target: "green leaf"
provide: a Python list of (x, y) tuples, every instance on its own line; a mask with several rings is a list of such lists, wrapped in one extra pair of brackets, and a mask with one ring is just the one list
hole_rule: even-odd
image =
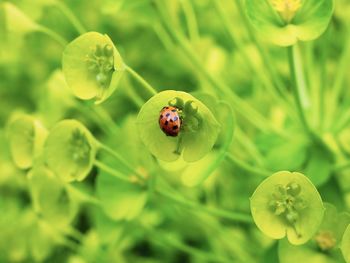
[(125, 67), (122, 58), (109, 37), (96, 32), (89, 32), (80, 36), (67, 45), (64, 51), (62, 61), (64, 74), (68, 85), (72, 90), (75, 96), (84, 100), (94, 99), (96, 103), (100, 103), (107, 99), (116, 89)]
[(343, 236), (341, 246), (341, 250), (345, 260), (348, 263), (350, 262), (350, 224), (349, 224), (346, 229)]
[(65, 182), (80, 181), (86, 177), (92, 168), (95, 159), (96, 151), (96, 141), (88, 130), (79, 122), (75, 120), (63, 120), (53, 127), (49, 134), (44, 146), (44, 157), (49, 168), (60, 178)]
[(308, 241), (316, 232), (322, 220), (324, 209), (321, 198), (317, 190), (307, 177), (300, 173), (294, 172), (282, 171), (274, 174), (263, 181), (257, 188), (252, 196), (250, 201), (253, 218), (259, 229), (266, 235), (275, 239), (280, 239), (286, 236), (291, 244), (302, 244)]
[[(332, 15), (334, 7), (333, 4), (333, 0), (250, 0), (246, 0), (246, 11), (248, 18), (257, 31), (268, 40), (276, 45), (285, 46), (293, 45), (298, 41), (309, 41), (317, 38), (326, 30)], [(287, 9), (294, 5), (295, 7), (295, 11)], [(281, 9), (277, 8), (278, 4)]]
[(19, 168), (24, 169), (30, 168), (32, 166), (34, 159), (40, 155), (42, 151), (44, 142), (46, 138), (47, 134), (46, 128), (42, 124), (39, 120), (29, 115), (21, 115), (17, 116), (14, 116), (9, 122), (7, 126), (7, 135), (9, 142), (11, 155), (15, 163)]
[[(175, 161), (181, 156), (177, 150), (180, 148), (180, 151), (184, 160), (188, 162), (193, 162), (198, 160), (205, 156), (212, 148), (217, 138), (219, 131), (219, 125), (213, 114), (211, 112), (204, 104), (189, 94), (181, 91), (168, 90), (159, 93), (154, 96), (144, 104), (139, 113), (137, 119), (138, 130), (142, 141), (153, 155), (162, 160), (167, 161)], [(159, 127), (159, 114), (163, 107), (169, 105), (169, 102), (176, 98), (182, 99), (184, 103), (191, 101), (193, 101), (198, 108), (198, 114), (202, 120), (196, 131), (181, 129), (178, 136), (176, 137), (167, 136)], [(185, 118), (182, 121), (182, 126), (194, 122), (193, 118)]]

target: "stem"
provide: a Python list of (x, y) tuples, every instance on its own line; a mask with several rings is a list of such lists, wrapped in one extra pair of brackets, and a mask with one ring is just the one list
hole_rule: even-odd
[(261, 168), (257, 168), (241, 160), (239, 160), (236, 158), (230, 153), (226, 154), (227, 158), (240, 168), (250, 173), (260, 176), (267, 177), (274, 173)]
[(127, 65), (125, 65), (125, 67), (126, 71), (130, 73), (147, 91), (153, 96), (153, 95), (157, 94), (157, 91), (143, 78), (135, 71)]
[(300, 119), (303, 126), (307, 134), (311, 134), (311, 130), (308, 124), (305, 112), (309, 107), (309, 99), (307, 94), (305, 81), (304, 79), (303, 70), (301, 62), (300, 55), (298, 52), (296, 44), (295, 46), (288, 47), (288, 58), (290, 70), (291, 78), (293, 86), (293, 93), (295, 101), (299, 114)]
[(196, 41), (200, 38), (199, 35), (198, 27), (196, 17), (190, 0), (180, 0), (180, 3), (184, 12), (187, 24), (189, 34), (190, 38), (194, 41)]
[(117, 178), (126, 182), (132, 183), (131, 182), (130, 178), (118, 172), (117, 172), (112, 168), (97, 160), (95, 160), (95, 166), (101, 170)]
[(196, 210), (205, 212), (212, 215), (220, 217), (226, 219), (232, 220), (236, 222), (249, 223), (253, 223), (253, 221), (250, 215), (246, 213), (240, 212), (233, 212), (216, 208), (204, 206), (198, 203), (184, 198), (184, 197), (177, 195), (175, 195), (167, 191), (158, 188), (156, 191), (159, 194), (181, 205), (190, 209), (196, 209)]
[(57, 6), (75, 28), (80, 35), (86, 33), (87, 30), (85, 28), (77, 18), (73, 12), (60, 0), (56, 1), (55, 2), (56, 6)]
[(236, 262), (231, 259), (227, 259), (215, 254), (207, 252), (201, 250), (188, 245), (179, 241), (169, 234), (166, 236), (159, 231), (149, 230), (150, 234), (152, 234), (153, 239), (152, 237), (151, 241), (156, 243), (162, 246), (167, 246), (169, 245), (177, 249), (187, 253), (198, 259), (202, 259), (205, 262), (225, 262), (229, 263)]
[[(99, 148), (107, 152), (108, 153), (121, 163), (126, 168), (135, 175), (142, 181), (146, 180), (145, 179), (140, 173), (136, 171), (132, 165), (128, 162), (117, 152), (113, 150), (107, 146), (99, 142), (97, 142)], [(106, 167), (105, 165), (104, 168)], [(101, 164), (100, 162), (99, 164)]]
[(65, 47), (68, 43), (64, 38), (52, 30), (44, 26), (40, 25), (38, 25), (37, 30), (38, 31), (45, 34), (51, 38), (52, 39), (59, 43), (62, 47)]

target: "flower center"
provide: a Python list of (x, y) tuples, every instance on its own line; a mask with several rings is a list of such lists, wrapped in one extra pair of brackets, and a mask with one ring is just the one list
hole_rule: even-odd
[(75, 130), (72, 135), (71, 139), (70, 140), (70, 148), (72, 155), (72, 159), (77, 163), (83, 163), (89, 159), (89, 156), (91, 148), (88, 142), (86, 137), (83, 133), (78, 130)]
[(301, 1), (302, 0), (271, 0), (271, 3), (274, 9), (279, 12), (279, 13), (284, 21), (288, 23), (293, 19), (296, 13), (300, 8), (302, 4)]
[(114, 65), (113, 48), (110, 44), (107, 44), (102, 47), (101, 45), (96, 45), (86, 57), (87, 68), (90, 73), (94, 74), (96, 80), (98, 84), (101, 88), (106, 88), (109, 86), (114, 69)]
[(301, 189), (300, 185), (294, 182), (291, 182), (285, 186), (281, 185), (276, 185), (275, 191), (272, 193), (271, 198), (269, 204), (270, 209), (275, 215), (283, 217), (286, 221), (295, 227), (295, 225), (299, 219), (299, 212), (308, 206), (305, 201), (300, 194), (301, 193)]

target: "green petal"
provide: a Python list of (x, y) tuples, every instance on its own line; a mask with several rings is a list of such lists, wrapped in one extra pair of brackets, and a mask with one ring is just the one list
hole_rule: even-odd
[(45, 143), (44, 152), (46, 162), (50, 169), (65, 182), (75, 181), (73, 180), (81, 181), (86, 177), (92, 168), (96, 153), (96, 143), (90, 132), (79, 122), (75, 120), (63, 120), (56, 125), (51, 131)]
[(159, 159), (166, 161), (175, 161), (181, 156), (175, 152), (177, 145), (179, 136), (175, 137), (166, 136), (159, 127), (159, 113), (164, 106), (167, 106), (170, 101), (177, 97), (183, 99), (184, 102), (191, 100), (195, 102), (198, 107), (198, 112), (201, 116), (203, 120), (201, 127), (198, 132), (181, 131), (183, 140), (182, 144), (183, 148), (183, 159), (188, 162), (193, 162), (198, 160), (205, 156), (212, 148), (217, 138), (219, 131), (219, 125), (214, 116), (206, 106), (191, 95), (180, 91), (169, 90), (158, 93), (144, 104), (139, 113), (137, 119), (137, 123), (140, 136), (143, 142), (147, 147), (151, 153)]
[(263, 35), (267, 39), (271, 42), (277, 45), (284, 46), (294, 45), (298, 40), (305, 41), (309, 41), (317, 38), (326, 30), (333, 12), (333, 0), (306, 0), (302, 1), (302, 5), (296, 13), (294, 18), (288, 23), (284, 22), (276, 10), (272, 6), (269, 0), (246, 0), (246, 10), (248, 18), (257, 31)]
[(346, 229), (343, 236), (341, 246), (341, 250), (345, 260), (348, 263), (350, 263), (350, 224), (349, 224)]
[(22, 169), (26, 169), (31, 167), (35, 158), (40, 155), (45, 140), (47, 135), (47, 131), (41, 123), (40, 121), (29, 115), (23, 115), (12, 118), (9, 123), (7, 128), (7, 132), (10, 146), (10, 151), (13, 159), (15, 163), (18, 167)]
[[(121, 57), (110, 38), (106, 35), (95, 32), (89, 32), (80, 36), (69, 44), (64, 51), (62, 61), (64, 74), (68, 85), (72, 90), (76, 97), (86, 100), (94, 98), (96, 103), (100, 103), (107, 99), (115, 90), (120, 79), (125, 66)], [(113, 54), (114, 62), (111, 79), (110, 83), (105, 87), (100, 86), (97, 81), (97, 74), (90, 72), (86, 61), (88, 56), (97, 45), (103, 46), (110, 45), (113, 49)]]
[[(287, 235), (289, 242), (293, 244), (302, 244), (308, 241), (316, 232), (322, 220), (324, 209), (321, 198), (317, 190), (309, 180), (309, 179), (302, 174), (295, 172), (280, 171), (272, 175), (261, 183), (257, 188), (251, 198), (251, 210), (255, 223), (262, 232), (268, 236), (275, 239), (280, 239)], [(269, 207), (272, 193), (275, 191), (277, 185), (286, 185), (292, 182), (298, 183), (301, 187), (301, 194), (303, 198), (307, 203), (307, 208), (306, 208), (299, 212), (299, 219), (296, 224), (297, 231), (299, 232), (300, 236), (298, 236), (293, 226), (286, 221), (283, 217), (274, 214)]]

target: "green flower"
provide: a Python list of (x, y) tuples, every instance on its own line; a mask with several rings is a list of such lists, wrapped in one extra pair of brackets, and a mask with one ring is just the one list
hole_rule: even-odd
[(94, 163), (96, 152), (96, 141), (88, 130), (79, 122), (75, 120), (63, 120), (56, 125), (50, 132), (44, 146), (44, 157), (49, 168), (59, 177), (66, 182), (83, 180), (89, 173)]
[[(191, 95), (180, 91), (169, 90), (158, 93), (145, 103), (138, 114), (137, 121), (138, 129), (141, 139), (151, 153), (159, 159), (166, 161), (175, 161), (182, 155), (183, 159), (188, 162), (193, 162), (198, 160), (205, 156), (212, 148), (218, 136), (220, 126), (216, 119), (209, 109), (201, 102)], [(181, 125), (179, 133), (177, 137), (168, 136), (162, 131), (159, 124), (160, 112), (166, 106), (172, 106), (177, 107), (181, 120)]]
[(42, 150), (45, 139), (46, 139), (47, 133), (46, 129), (39, 120), (29, 115), (19, 115), (21, 116), (16, 116), (9, 121), (7, 128), (7, 133), (10, 147), (10, 151), (13, 159), (15, 163), (19, 168), (24, 169), (30, 168), (33, 164), (35, 158), (39, 156)]
[(246, 0), (246, 10), (248, 18), (256, 30), (276, 45), (285, 46), (294, 45), (298, 40), (305, 41), (309, 41), (317, 38), (326, 30), (332, 15), (334, 7), (333, 4), (333, 0)]
[(253, 218), (256, 224), (261, 231), (268, 236), (275, 239), (280, 239), (286, 236), (291, 244), (302, 244), (308, 241), (316, 232), (322, 220), (324, 209), (321, 198), (317, 190), (307, 177), (302, 174), (294, 172), (282, 171), (274, 174), (267, 178), (258, 186), (250, 200)]
[(100, 103), (107, 99), (115, 90), (125, 68), (123, 61), (120, 55), (109, 37), (96, 32), (89, 32), (82, 35), (68, 44), (63, 54), (62, 65), (63, 63), (63, 71), (68, 85), (72, 89), (74, 94), (79, 98), (84, 100), (95, 99), (95, 103)]

